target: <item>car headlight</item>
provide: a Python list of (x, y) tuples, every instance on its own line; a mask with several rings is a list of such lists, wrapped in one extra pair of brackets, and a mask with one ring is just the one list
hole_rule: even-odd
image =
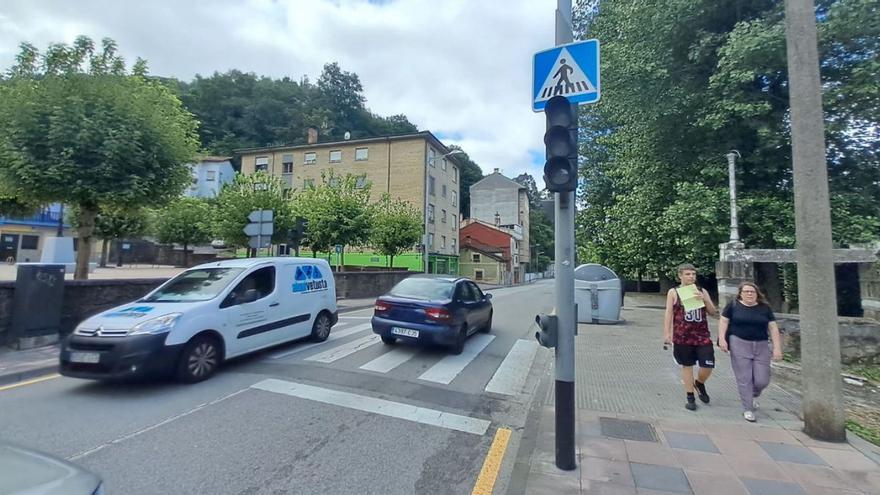
[(160, 334), (170, 331), (182, 314), (180, 313), (173, 313), (139, 323), (129, 331), (129, 335), (150, 334)]

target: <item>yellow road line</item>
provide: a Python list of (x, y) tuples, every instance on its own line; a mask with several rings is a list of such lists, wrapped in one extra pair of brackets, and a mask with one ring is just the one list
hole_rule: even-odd
[(49, 380), (60, 377), (60, 375), (56, 373), (57, 374), (51, 374), (28, 380), (4, 386), (0, 386), (0, 392), (41, 382)]
[(471, 495), (491, 495), (493, 491), (494, 487), (511, 434), (511, 430), (507, 428), (498, 428), (495, 436), (473, 490)]

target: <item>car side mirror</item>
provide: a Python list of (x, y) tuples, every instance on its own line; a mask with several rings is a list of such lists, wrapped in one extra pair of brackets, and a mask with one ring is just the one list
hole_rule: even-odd
[(235, 301), (241, 304), (245, 304), (253, 302), (260, 298), (260, 294), (258, 290), (254, 289), (249, 289), (239, 298)]
[(491, 300), (493, 297), (494, 296), (490, 293), (483, 294), (487, 300)]

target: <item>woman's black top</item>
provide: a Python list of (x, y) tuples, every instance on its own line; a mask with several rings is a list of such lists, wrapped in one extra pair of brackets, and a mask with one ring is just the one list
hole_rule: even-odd
[(768, 305), (759, 303), (755, 306), (747, 306), (736, 300), (728, 304), (721, 315), (729, 319), (729, 324), (727, 334), (734, 335), (743, 340), (754, 341), (769, 340), (769, 323), (776, 320), (772, 310)]

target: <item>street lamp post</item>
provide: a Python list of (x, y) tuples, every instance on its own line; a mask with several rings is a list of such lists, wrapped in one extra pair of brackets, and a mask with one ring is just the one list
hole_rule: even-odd
[(429, 273), (429, 251), (428, 240), (429, 234), (428, 230), (429, 218), (428, 212), (429, 200), (429, 166), (435, 163), (437, 159), (441, 159), (453, 155), (465, 153), (461, 150), (457, 149), (437, 157), (437, 156), (427, 159), (425, 169), (424, 196), (424, 222), (423, 247), (423, 255), (424, 273)]
[(738, 216), (736, 198), (736, 161), (737, 157), (741, 158), (740, 152), (732, 150), (726, 155), (728, 162), (729, 185), (730, 201), (730, 237), (729, 242), (732, 244), (741, 242), (738, 229)]

